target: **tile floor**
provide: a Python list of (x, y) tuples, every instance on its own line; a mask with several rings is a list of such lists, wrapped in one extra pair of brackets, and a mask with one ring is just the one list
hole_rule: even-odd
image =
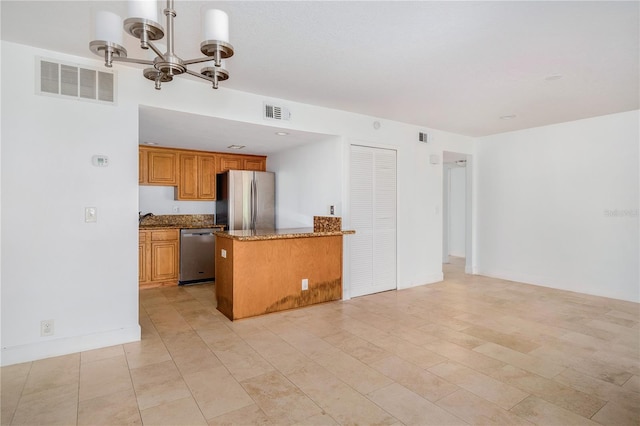
[(213, 285), (145, 290), (139, 294), (143, 341), (1, 368), (2, 424), (122, 425), (287, 424), (321, 425), (360, 424), (455, 425), (459, 424), (554, 425), (587, 424), (640, 425), (640, 308), (637, 304), (464, 274), (458, 261), (445, 266), (445, 282), (325, 304), (231, 323), (215, 309)]

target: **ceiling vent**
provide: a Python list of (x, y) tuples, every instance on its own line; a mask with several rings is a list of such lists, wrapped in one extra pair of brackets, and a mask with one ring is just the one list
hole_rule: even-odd
[(36, 63), (36, 93), (43, 95), (50, 95), (73, 99), (93, 101), (115, 104), (115, 92), (116, 76), (114, 72), (106, 72), (101, 70), (82, 67), (76, 64), (62, 63), (51, 59), (37, 58)]
[(291, 114), (288, 108), (282, 106), (278, 106), (270, 103), (264, 103), (264, 118), (271, 120), (282, 120), (289, 121), (291, 117)]
[(425, 132), (419, 132), (419, 141), (421, 142), (428, 143), (428, 134)]

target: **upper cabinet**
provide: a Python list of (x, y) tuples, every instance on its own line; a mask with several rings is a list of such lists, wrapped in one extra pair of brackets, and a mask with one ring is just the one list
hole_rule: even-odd
[(156, 185), (173, 186), (177, 185), (177, 154), (175, 150), (164, 149), (160, 148), (153, 148), (139, 147), (140, 160), (139, 161), (139, 183), (147, 185)]
[(175, 200), (215, 200), (216, 194), (216, 174), (229, 170), (243, 170), (266, 171), (266, 156), (244, 155), (211, 152), (139, 146), (139, 185), (152, 185), (175, 186)]
[(266, 171), (266, 157), (262, 156), (227, 154), (220, 154), (218, 157), (218, 174), (230, 170), (243, 170)]
[(215, 200), (216, 190), (215, 191), (216, 179), (216, 155), (212, 154), (196, 154), (188, 152), (181, 152), (179, 155), (179, 183), (175, 192), (175, 199), (180, 200)]

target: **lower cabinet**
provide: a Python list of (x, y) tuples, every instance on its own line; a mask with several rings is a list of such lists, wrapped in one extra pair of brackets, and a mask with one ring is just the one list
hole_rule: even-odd
[(177, 285), (179, 269), (179, 229), (165, 229), (161, 230), (139, 230), (139, 288), (147, 288), (172, 285)]

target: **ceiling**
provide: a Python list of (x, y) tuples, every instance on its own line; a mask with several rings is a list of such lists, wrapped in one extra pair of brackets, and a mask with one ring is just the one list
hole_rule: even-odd
[[(236, 53), (227, 63), (231, 78), (220, 85), (237, 90), (358, 113), (476, 137), (636, 109), (640, 108), (640, 2), (568, 1), (457, 2), (421, 1), (252, 1), (176, 1), (176, 53), (184, 59), (199, 57), (201, 7), (205, 5), (223, 9), (230, 15), (230, 37)], [(88, 48), (94, 11), (110, 10), (126, 16), (126, 2), (117, 1), (1, 1), (1, 39), (75, 55), (95, 58)], [(194, 140), (212, 128), (210, 123), (201, 127), (184, 123), (205, 123), (205, 117), (181, 116), (181, 139), (193, 129)], [(171, 113), (152, 109), (141, 111), (141, 134), (163, 133), (145, 126), (154, 117)], [(141, 57), (136, 39), (125, 35), (129, 56)], [(273, 134), (272, 128), (261, 129), (265, 138)], [(231, 123), (226, 133), (242, 127)], [(204, 81), (202, 90), (212, 90)], [(141, 84), (153, 84), (141, 78)]]

